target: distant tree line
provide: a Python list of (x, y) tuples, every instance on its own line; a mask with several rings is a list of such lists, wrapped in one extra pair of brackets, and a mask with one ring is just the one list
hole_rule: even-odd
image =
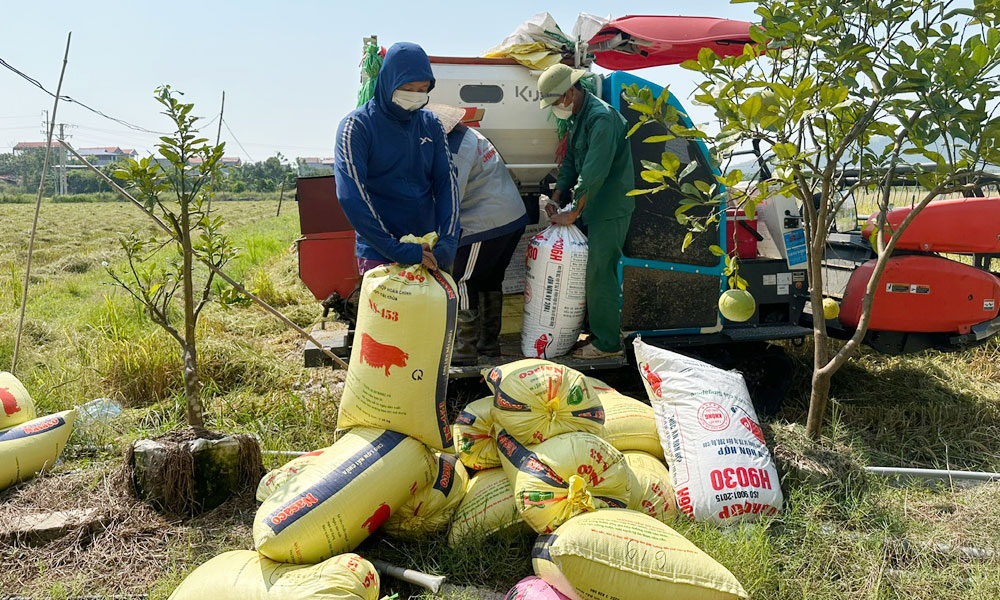
[[(260, 162), (249, 162), (236, 166), (224, 167), (215, 183), (217, 191), (235, 194), (246, 192), (278, 192), (284, 183), (286, 190), (290, 190), (294, 185), (297, 174), (295, 167), (279, 153)], [(34, 148), (16, 153), (0, 153), (0, 182), (6, 182), (8, 187), (20, 192), (33, 193), (37, 191), (44, 161), (44, 148)], [(72, 194), (94, 193), (112, 190), (97, 175), (88, 169), (72, 168), (67, 171), (67, 193)], [(45, 196), (54, 195), (58, 176), (58, 155), (54, 152), (50, 159), (50, 171), (46, 179)], [(109, 177), (118, 168), (114, 163), (100, 168)]]

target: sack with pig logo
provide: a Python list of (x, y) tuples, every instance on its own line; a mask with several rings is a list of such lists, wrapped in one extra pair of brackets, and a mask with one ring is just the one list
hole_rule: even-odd
[(353, 549), (378, 528), (397, 510), (430, 483), (437, 468), (434, 455), (421, 443), (400, 433), (378, 429), (356, 428), (347, 432), (300, 472), (289, 476), (285, 483), (274, 490), (257, 510), (253, 530), (255, 546), (260, 553), (276, 561), (295, 564), (314, 563)]
[[(360, 296), (356, 332), (339, 411), (338, 428), (348, 428), (358, 426), (383, 428), (407, 434), (440, 451), (450, 450), (454, 443), (446, 412), (445, 401), (457, 315), (457, 296), (453, 279), (443, 271), (431, 271), (422, 265), (402, 265), (393, 263), (370, 270), (364, 276)], [(410, 235), (400, 238), (402, 242), (435, 244), (437, 235), (430, 233), (420, 238)]]
[(636, 338), (634, 345), (637, 364), (655, 413), (661, 443), (677, 500), (677, 510), (692, 520), (728, 524), (777, 514), (782, 508), (783, 498), (776, 469), (766, 443), (742, 375), (734, 371), (726, 371), (686, 356), (648, 345)]
[(389, 534), (400, 538), (419, 539), (429, 537), (446, 529), (465, 494), (469, 479), (466, 469), (456, 456), (445, 453), (437, 453), (437, 466), (435, 478), (432, 484), (423, 488), (401, 508), (390, 515), (384, 526), (384, 530)]
[(235, 550), (214, 557), (197, 568), (175, 590), (168, 600), (264, 600), (268, 599), (303, 600), (320, 598), (342, 600), (378, 600), (380, 583), (377, 571), (371, 563), (356, 554), (342, 554), (313, 565), (292, 565), (273, 561), (253, 551)]
[(626, 508), (639, 492), (639, 485), (621, 453), (607, 442), (589, 433), (577, 432), (562, 434), (530, 448), (525, 447), (506, 431), (499, 431), (497, 442), (503, 468), (513, 488), (515, 504), (522, 518), (538, 533), (549, 533), (575, 515), (603, 508)]
[(36, 415), (36, 410), (33, 402), (27, 390), (13, 374), (0, 371), (0, 431), (34, 419)]
[(557, 435), (575, 431), (584, 431), (602, 436), (605, 413), (598, 396), (587, 379), (579, 372), (563, 365), (543, 360), (526, 359), (495, 367), (486, 373), (486, 382), (495, 393), (492, 414), (496, 428), (505, 430), (523, 444), (530, 445), (540, 443)]
[(77, 413), (75, 409), (44, 416), (19, 424), (0, 432), (0, 491), (15, 483), (31, 478), (43, 469), (52, 467), (65, 447), (73, 429)]

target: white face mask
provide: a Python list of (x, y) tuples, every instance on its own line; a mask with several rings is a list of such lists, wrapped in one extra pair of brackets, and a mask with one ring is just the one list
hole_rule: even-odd
[(398, 89), (393, 92), (392, 99), (393, 103), (405, 110), (410, 111), (414, 111), (420, 109), (428, 103), (429, 99), (427, 92), (415, 92)]
[(556, 104), (552, 106), (552, 111), (555, 116), (560, 119), (570, 119), (573, 115), (573, 111), (571, 107), (567, 107), (560, 105)]

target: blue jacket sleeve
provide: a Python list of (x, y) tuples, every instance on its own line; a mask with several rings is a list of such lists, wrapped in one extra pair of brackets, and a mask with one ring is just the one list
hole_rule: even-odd
[(454, 263), (460, 232), (460, 198), (457, 179), (457, 174), (447, 142), (447, 136), (441, 123), (432, 115), (432, 128), (435, 152), (433, 167), (433, 188), (437, 229), (439, 239), (433, 251), (440, 267), (449, 270)]
[(387, 259), (403, 264), (416, 264), (422, 261), (422, 247), (418, 244), (401, 242), (391, 234), (376, 211), (367, 189), (367, 167), (370, 148), (370, 139), (362, 123), (355, 116), (347, 116), (339, 125), (335, 153), (335, 176), (338, 199), (345, 214), (357, 233), (368, 244)]

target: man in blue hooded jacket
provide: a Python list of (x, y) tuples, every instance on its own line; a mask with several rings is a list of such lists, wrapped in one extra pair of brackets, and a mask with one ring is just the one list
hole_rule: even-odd
[[(373, 98), (346, 116), (338, 127), (335, 154), (335, 174), (338, 200), (357, 234), (356, 251), (360, 273), (385, 263), (422, 264), (433, 269), (450, 269), (455, 259), (459, 233), (459, 195), (456, 176), (443, 127), (433, 113), (422, 109), (435, 82), (427, 55), (419, 45), (402, 41), (389, 48), (377, 78)], [(438, 233), (438, 241), (432, 250), (419, 244), (401, 242), (400, 238), (407, 234), (421, 236), (430, 232)]]

